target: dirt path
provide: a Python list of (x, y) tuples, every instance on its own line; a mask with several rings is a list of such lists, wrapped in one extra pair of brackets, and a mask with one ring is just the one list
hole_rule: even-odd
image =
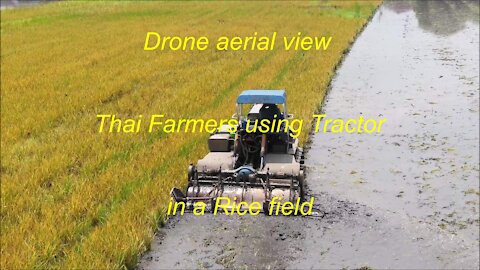
[(318, 133), (314, 135), (307, 157), (309, 192), (321, 210), (322, 217), (275, 217), (186, 216), (173, 218), (159, 232), (152, 245), (152, 250), (144, 255), (139, 265), (139, 269), (162, 268), (303, 268), (358, 268), (366, 266), (374, 268), (477, 268), (479, 263), (479, 143), (479, 46), (478, 3), (471, 3), (433, 2), (398, 2), (388, 3), (380, 9), (357, 41), (337, 73), (323, 110), (331, 118), (357, 118), (359, 114), (372, 118), (385, 117), (387, 121), (380, 135)]

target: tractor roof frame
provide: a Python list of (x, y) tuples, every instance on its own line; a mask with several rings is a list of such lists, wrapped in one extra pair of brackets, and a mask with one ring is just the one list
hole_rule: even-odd
[(286, 100), (286, 90), (245, 90), (238, 96), (237, 101), (236, 112), (232, 118), (237, 118), (241, 121), (242, 113), (242, 105), (247, 104), (283, 104), (283, 113), (284, 117), (288, 116)]
[(238, 96), (237, 100), (237, 104), (286, 104), (286, 94), (285, 90), (245, 90)]

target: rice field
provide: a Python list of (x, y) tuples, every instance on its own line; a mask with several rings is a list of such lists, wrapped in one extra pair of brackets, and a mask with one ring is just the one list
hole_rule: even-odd
[[(289, 111), (305, 121), (300, 141), (305, 142), (311, 126), (312, 113), (319, 108), (337, 64), (379, 3), (363, 1), (252, 2), (92, 2), (68, 1), (1, 11), (1, 269), (64, 268), (134, 268), (139, 254), (147, 249), (156, 229), (164, 221), (170, 189), (174, 186), (186, 186), (186, 166), (206, 154), (208, 133), (98, 133), (98, 114), (113, 114), (121, 118), (134, 118), (139, 115), (164, 114), (171, 118), (229, 118), (233, 112), (236, 96), (244, 89), (287, 89)], [(333, 36), (327, 51), (284, 51), (279, 47), (271, 51), (216, 51), (213, 46), (204, 51), (143, 51), (147, 31), (182, 36), (207, 36), (212, 40), (220, 36), (250, 36), (255, 31), (265, 35), (275, 32), (292, 36), (301, 31), (311, 36)]]

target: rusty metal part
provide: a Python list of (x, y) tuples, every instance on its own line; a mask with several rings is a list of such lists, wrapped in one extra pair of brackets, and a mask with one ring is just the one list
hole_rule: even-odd
[[(179, 189), (173, 189), (171, 193), (176, 202), (187, 202), (187, 209), (192, 210), (195, 203), (200, 201), (208, 205), (208, 208), (213, 210), (214, 204), (218, 198), (227, 198), (238, 205), (244, 201), (246, 203), (242, 205), (249, 205), (254, 202), (258, 202), (264, 207), (275, 197), (277, 202), (292, 202), (302, 197), (302, 184), (296, 176), (292, 175), (287, 175), (283, 178), (272, 178), (269, 172), (259, 172), (247, 167), (243, 167), (235, 170), (225, 170), (214, 173), (198, 172), (194, 166), (189, 169), (189, 184), (185, 196)], [(246, 171), (251, 174), (241, 174)], [(266, 212), (263, 208), (261, 212)]]

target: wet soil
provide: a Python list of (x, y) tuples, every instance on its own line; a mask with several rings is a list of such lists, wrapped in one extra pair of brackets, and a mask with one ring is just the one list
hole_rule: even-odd
[(355, 118), (359, 116), (388, 119), (379, 135), (361, 134), (317, 133), (312, 135), (312, 142), (306, 156), (308, 193), (315, 198), (315, 215), (308, 217), (228, 216), (223, 215), (177, 216), (169, 220), (164, 228), (160, 229), (152, 244), (151, 250), (142, 257), (138, 267), (142, 269), (238, 268), (245, 269), (264, 269), (373, 268), (479, 268), (479, 41), (478, 2), (421, 1), (417, 2), (388, 2), (380, 8), (358, 39), (338, 70), (322, 110), (331, 118)]

